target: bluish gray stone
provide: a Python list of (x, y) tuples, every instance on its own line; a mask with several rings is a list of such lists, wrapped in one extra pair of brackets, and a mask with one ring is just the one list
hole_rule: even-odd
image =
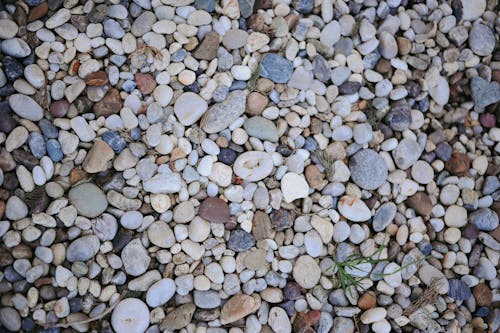
[(29, 136), (28, 144), (32, 155), (39, 159), (45, 155), (46, 153), (46, 144), (43, 135), (37, 132), (31, 132)]
[(208, 12), (213, 12), (215, 9), (215, 0), (196, 0), (194, 4), (195, 8), (199, 10), (204, 10)]
[(52, 161), (57, 162), (61, 161), (63, 157), (64, 156), (60, 145), (58, 141), (54, 139), (51, 139), (47, 141), (46, 146), (48, 156), (50, 157)]
[(126, 140), (122, 137), (116, 132), (112, 131), (108, 131), (104, 133), (103, 132), (102, 138), (114, 151), (115, 153), (119, 153), (124, 149), (126, 148), (127, 144)]
[(230, 237), (227, 244), (228, 248), (234, 251), (239, 252), (246, 251), (255, 245), (255, 239), (253, 235), (248, 233), (241, 229), (237, 229), (231, 232)]
[(396, 206), (393, 202), (389, 202), (380, 206), (378, 210), (376, 211), (372, 221), (372, 226), (375, 232), (379, 232), (383, 230), (392, 222), (395, 217), (397, 210)]
[(57, 128), (50, 120), (46, 119), (41, 119), (38, 124), (43, 133), (47, 138), (52, 139), (58, 138), (59, 134), (59, 132)]
[(251, 16), (253, 12), (253, 8), (254, 6), (255, 0), (238, 0), (239, 7), (240, 9), (240, 13), (243, 18), (247, 18)]
[(213, 309), (219, 307), (221, 303), (221, 300), (218, 292), (213, 290), (209, 290), (205, 291), (194, 290), (193, 294), (194, 298), (194, 302), (197, 307), (203, 309)]
[(355, 183), (362, 188), (368, 190), (372, 190), (376, 189), (384, 183), (388, 176), (388, 170), (384, 160), (378, 153), (370, 149), (362, 149), (354, 155), (351, 158), (349, 162), (349, 168), (351, 172), (351, 177), (354, 182)]
[(488, 208), (482, 208), (469, 215), (469, 222), (475, 225), (479, 230), (484, 231), (491, 231), (497, 228), (499, 224), (499, 218), (497, 214), (492, 210)]
[(472, 295), (470, 287), (464, 282), (458, 279), (451, 279), (453, 280), (449, 280), (449, 287), (450, 287), (448, 295), (452, 298), (457, 301), (463, 301), (469, 299)]
[(314, 5), (314, 0), (295, 0), (293, 4), (294, 4), (295, 9), (300, 13), (304, 14), (308, 14), (312, 12)]
[(259, 116), (255, 116), (245, 120), (244, 124), (244, 128), (248, 135), (254, 137), (258, 138), (262, 140), (267, 140), (273, 142), (277, 142), (279, 138), (278, 131), (275, 124), (270, 120)]
[(325, 58), (318, 54), (313, 59), (313, 71), (314, 77), (320, 81), (326, 83), (329, 79), (330, 81), (331, 71), (330, 67), (328, 64)]
[(264, 56), (261, 62), (260, 67), (260, 76), (267, 78), (276, 83), (285, 83), (289, 81), (292, 75), (293, 71), (293, 63), (283, 57), (273, 53), (269, 53)]
[(490, 82), (478, 76), (477, 76), (472, 79), (471, 83), (471, 87), (472, 97), (477, 107), (482, 108), (500, 101), (500, 83), (496, 82)]

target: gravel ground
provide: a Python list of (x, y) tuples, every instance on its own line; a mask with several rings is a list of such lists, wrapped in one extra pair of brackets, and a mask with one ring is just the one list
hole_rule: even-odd
[(500, 265), (500, 99), (499, 0), (5, 0), (0, 2), (0, 331), (53, 333), (86, 332), (281, 333), (500, 332)]

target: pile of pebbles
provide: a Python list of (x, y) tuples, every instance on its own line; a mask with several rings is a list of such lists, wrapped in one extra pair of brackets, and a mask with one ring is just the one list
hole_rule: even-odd
[[(168, 331), (220, 333), (257, 332), (348, 333), (357, 332), (498, 332), (500, 328), (500, 179), (500, 65), (498, 0), (50, 0), (5, 0), (0, 2), (0, 318), (1, 331), (154, 333)], [(343, 289), (333, 266), (351, 256), (367, 258), (377, 255), (384, 260), (348, 268), (360, 284)]]

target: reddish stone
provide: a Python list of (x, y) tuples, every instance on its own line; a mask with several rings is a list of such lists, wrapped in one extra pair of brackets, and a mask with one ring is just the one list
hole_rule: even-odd
[(49, 109), (52, 116), (56, 118), (61, 118), (65, 117), (69, 109), (70, 103), (66, 100), (59, 100), (52, 103), (51, 102), (50, 109)]
[(496, 123), (496, 118), (494, 114), (488, 113), (482, 113), (479, 118), (481, 125), (486, 128), (491, 128), (495, 127)]
[(417, 192), (416, 194), (410, 197), (406, 200), (406, 205), (411, 208), (415, 210), (416, 213), (424, 217), (430, 215), (433, 206), (431, 201), (429, 197), (426, 193), (422, 192)]
[(209, 197), (204, 200), (199, 207), (198, 213), (201, 217), (210, 222), (217, 223), (224, 223), (228, 221), (230, 217), (230, 212), (228, 204), (224, 201), (222, 199), (213, 197)]
[(85, 83), (89, 86), (101, 86), (107, 84), (109, 81), (106, 72), (102, 71), (98, 71), (90, 74), (85, 78)]
[(497, 228), (490, 232), (491, 236), (495, 238), (496, 240), (500, 242), (500, 226), (497, 227)]
[(136, 73), (135, 76), (135, 81), (139, 90), (140, 90), (142, 94), (148, 94), (152, 93), (157, 84), (152, 75), (148, 74), (140, 73)]
[(76, 76), (78, 72), (78, 70), (81, 64), (79, 60), (73, 60), (70, 64), (68, 70), (68, 74), (72, 76)]
[(6, 205), (4, 201), (0, 201), (0, 219), (2, 219), (4, 215), (5, 211), (5, 209)]
[(313, 310), (308, 312), (298, 312), (293, 323), (293, 332), (298, 333), (307, 333), (315, 331), (311, 328), (319, 321), (321, 313), (317, 310)]
[(28, 22), (32, 22), (39, 19), (43, 17), (47, 14), (48, 10), (48, 2), (44, 2), (39, 5), (30, 9), (28, 17)]
[(445, 167), (449, 172), (458, 176), (462, 176), (466, 174), (469, 170), (471, 166), (471, 162), (469, 158), (466, 154), (455, 151), (452, 155), (452, 157), (446, 162)]
[(490, 306), (492, 301), (492, 293), (488, 286), (484, 283), (481, 283), (474, 287), (472, 291), (477, 303), (477, 305), (482, 306)]
[(357, 304), (360, 309), (365, 310), (370, 309), (376, 307), (377, 304), (375, 296), (371, 293), (370, 292), (366, 292), (360, 297)]
[(326, 187), (327, 182), (324, 178), (324, 175), (319, 169), (316, 165), (311, 164), (305, 168), (305, 176), (308, 183), (310, 187), (317, 190), (321, 190), (325, 185)]

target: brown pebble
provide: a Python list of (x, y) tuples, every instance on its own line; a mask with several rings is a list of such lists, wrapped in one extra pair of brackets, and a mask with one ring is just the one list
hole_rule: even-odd
[(217, 55), (217, 51), (219, 46), (220, 40), (220, 35), (213, 31), (208, 33), (193, 54), (193, 57), (200, 60), (205, 60), (210, 61), (214, 59)]
[(377, 64), (375, 70), (380, 73), (383, 74), (388, 73), (391, 69), (392, 66), (389, 60), (384, 59), (380, 59)]
[(500, 226), (497, 227), (497, 228), (490, 232), (490, 235), (496, 239), (496, 240), (500, 242)]
[(479, 234), (479, 230), (474, 224), (468, 223), (464, 229), (463, 228), (462, 235), (466, 238), (472, 240), (477, 239), (477, 238)]
[(482, 306), (490, 306), (492, 301), (492, 293), (488, 286), (484, 283), (481, 283), (474, 287), (472, 291), (477, 303), (477, 305)]
[(471, 166), (471, 162), (469, 157), (466, 154), (455, 151), (452, 155), (452, 157), (446, 162), (445, 167), (447, 171), (458, 176), (462, 176), (466, 174), (469, 170)]
[(74, 184), (83, 179), (87, 176), (86, 172), (80, 169), (76, 168), (75, 168), (71, 170), (70, 175), (70, 183), (73, 184)]
[(97, 173), (106, 170), (108, 167), (108, 163), (115, 155), (113, 150), (105, 141), (97, 140), (89, 151), (82, 165), (83, 169), (88, 173)]
[(230, 216), (229, 206), (226, 202), (219, 198), (209, 197), (204, 200), (199, 207), (198, 213), (201, 217), (210, 222), (217, 223), (224, 223), (228, 221)]
[(253, 92), (248, 95), (247, 100), (247, 113), (253, 116), (258, 116), (262, 115), (263, 110), (266, 108), (268, 102), (268, 98), (264, 95), (260, 93), (256, 92)]
[(428, 195), (424, 192), (417, 192), (416, 194), (410, 197), (406, 200), (406, 205), (411, 208), (415, 210), (416, 213), (422, 216), (429, 216), (433, 207), (432, 203)]
[(140, 73), (136, 73), (135, 76), (135, 81), (140, 92), (145, 95), (152, 93), (157, 84), (155, 80), (152, 75), (148, 74)]
[(56, 101), (52, 102), (49, 109), (52, 116), (56, 118), (61, 118), (65, 117), (69, 109), (70, 105), (68, 101), (64, 100), (58, 100), (60, 101)]
[(406, 55), (410, 53), (412, 46), (412, 45), (411, 41), (406, 38), (402, 37), (397, 37), (396, 42), (397, 40), (398, 50), (400, 55)]
[(6, 205), (4, 201), (0, 201), (0, 219), (2, 219), (4, 215), (5, 211), (5, 209)]
[(324, 179), (324, 175), (319, 169), (316, 165), (311, 164), (305, 168), (305, 176), (308, 183), (310, 187), (317, 190), (321, 190), (328, 182)]
[(253, 30), (259, 32), (257, 31), (262, 31), (264, 28), (264, 18), (259, 14), (253, 14), (247, 21), (248, 27)]
[(255, 212), (252, 222), (252, 233), (256, 240), (260, 240), (270, 238), (272, 234), (272, 229), (270, 219), (268, 215), (264, 212), (259, 210)]
[(104, 116), (102, 117), (107, 117), (120, 111), (122, 107), (122, 102), (119, 91), (117, 89), (111, 88), (106, 94), (101, 101), (94, 104), (93, 109), (94, 112), (97, 117)]
[(32, 22), (37, 20), (43, 17), (47, 14), (48, 10), (48, 3), (46, 2), (44, 2), (39, 5), (30, 9), (28, 17), (28, 22)]
[(89, 86), (101, 86), (106, 84), (109, 82), (108, 77), (105, 71), (99, 71), (89, 74), (85, 79), (85, 83)]
[(360, 297), (357, 304), (360, 309), (365, 310), (373, 308), (377, 306), (376, 297), (370, 292), (366, 292)]

